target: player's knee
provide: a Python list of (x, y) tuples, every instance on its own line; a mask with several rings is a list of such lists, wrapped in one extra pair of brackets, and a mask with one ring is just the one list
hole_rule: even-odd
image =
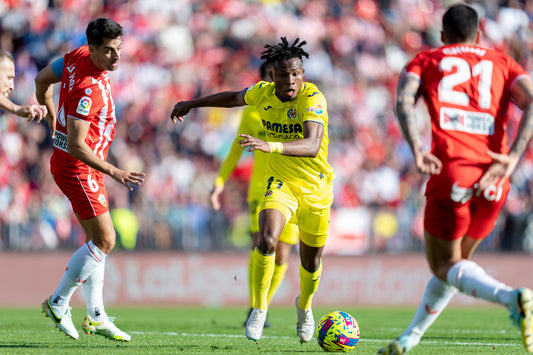
[(263, 235), (262, 235), (259, 241), (258, 248), (263, 254), (270, 254), (274, 253), (276, 249), (277, 239), (274, 235), (267, 233)]
[(93, 242), (103, 253), (108, 254), (112, 251), (115, 245), (116, 236), (113, 230), (113, 233), (109, 233), (103, 236), (95, 237), (97, 238), (92, 238)]
[(320, 265), (320, 257), (315, 257), (317, 258), (305, 258), (301, 259), (301, 264), (303, 268), (307, 271), (311, 273), (313, 273), (317, 271)]

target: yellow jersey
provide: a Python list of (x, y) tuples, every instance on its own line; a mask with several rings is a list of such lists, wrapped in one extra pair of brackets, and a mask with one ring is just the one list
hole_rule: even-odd
[[(241, 155), (244, 149), (238, 144), (243, 138), (238, 136), (238, 134), (247, 134), (261, 139), (265, 139), (265, 133), (257, 110), (255, 106), (246, 106), (243, 111), (240, 124), (237, 135), (231, 146), (230, 152), (222, 164), (219, 171), (218, 176), (222, 181), (226, 182), (230, 175), (234, 170)], [(260, 201), (265, 189), (265, 174), (267, 162), (267, 154), (259, 150), (255, 150), (253, 167), (248, 190), (248, 203), (254, 200)]]
[(268, 159), (266, 173), (266, 177), (273, 176), (284, 183), (289, 185), (294, 192), (307, 194), (312, 193), (331, 183), (334, 177), (334, 171), (327, 161), (329, 140), (328, 135), (328, 124), (327, 103), (325, 97), (313, 83), (304, 82), (295, 100), (284, 102), (280, 101), (275, 94), (274, 83), (270, 82), (260, 81), (247, 89), (244, 99), (246, 104), (255, 106), (258, 110), (266, 137), (266, 141), (277, 142), (288, 142), (304, 138), (302, 125), (306, 122), (315, 122), (324, 125), (324, 131), (320, 149), (316, 157), (296, 157), (273, 153), (267, 155)]

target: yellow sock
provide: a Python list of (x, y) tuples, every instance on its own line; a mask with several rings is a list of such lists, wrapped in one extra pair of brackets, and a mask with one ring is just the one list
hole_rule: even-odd
[(256, 247), (253, 252), (253, 265), (254, 291), (255, 301), (254, 308), (261, 309), (268, 309), (267, 296), (270, 286), (275, 264), (275, 253), (268, 255), (263, 255)]
[(275, 264), (274, 269), (273, 275), (271, 280), (271, 284), (268, 292), (267, 299), (267, 304), (270, 304), (273, 297), (276, 292), (281, 284), (285, 276), (286, 272), (288, 268), (288, 264), (286, 263), (281, 265)]
[(250, 307), (253, 308), (255, 301), (253, 277), (253, 270), (254, 272), (253, 265), (253, 250), (251, 250), (250, 253), (248, 268), (249, 267), (248, 273), (249, 289), (250, 303)]
[(312, 298), (317, 290), (319, 283), (322, 270), (322, 264), (321, 262), (318, 268), (315, 272), (309, 272), (300, 265), (300, 295), (298, 303), (298, 307), (301, 309), (311, 309)]

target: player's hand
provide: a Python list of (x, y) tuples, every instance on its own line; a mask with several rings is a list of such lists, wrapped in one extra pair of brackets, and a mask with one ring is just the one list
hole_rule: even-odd
[(137, 172), (130, 172), (117, 169), (117, 171), (110, 176), (116, 181), (127, 187), (131, 191), (133, 190), (133, 186), (140, 186), (144, 180), (145, 174)]
[(419, 150), (415, 155), (415, 163), (417, 168), (420, 173), (424, 174), (437, 175), (441, 173), (442, 167), (442, 163), (439, 158), (430, 153), (423, 150)]
[(46, 106), (42, 105), (30, 104), (32, 105), (25, 105), (19, 106), (19, 107), (15, 112), (15, 114), (21, 117), (27, 118), (28, 121), (32, 121), (35, 120), (36, 122), (40, 122), (46, 115), (47, 114), (47, 110)]
[(488, 187), (492, 185), (497, 185), (501, 186), (507, 178), (509, 178), (515, 169), (517, 165), (519, 160), (519, 156), (512, 154), (502, 154), (489, 151), (486, 153), (493, 159), (493, 163), (489, 167), (485, 173), (484, 173), (479, 182), (479, 189), (482, 191)]
[(190, 110), (190, 108), (188, 104), (188, 101), (179, 101), (174, 107), (170, 116), (170, 117), (173, 122), (173, 123), (177, 123), (177, 119), (178, 120), (183, 123), (184, 117)]
[(220, 197), (223, 191), (224, 187), (222, 186), (215, 185), (212, 191), (211, 192), (210, 199), (213, 209), (217, 211), (221, 209), (221, 204)]
[(245, 134), (239, 134), (238, 136), (244, 138), (238, 143), (244, 148), (248, 147), (247, 151), (250, 152), (255, 150), (259, 150), (266, 153), (270, 153), (270, 145), (266, 142), (258, 138)]

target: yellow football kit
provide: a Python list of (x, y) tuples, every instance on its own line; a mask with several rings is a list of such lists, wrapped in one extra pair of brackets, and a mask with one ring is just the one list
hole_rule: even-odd
[[(253, 106), (248, 106), (244, 108), (238, 132), (228, 155), (221, 166), (217, 177), (216, 184), (223, 185), (235, 168), (244, 148), (241, 147), (239, 143), (242, 139), (238, 134), (246, 134), (263, 139), (265, 139), (265, 133), (257, 109)], [(267, 154), (255, 149), (253, 167), (248, 189), (248, 195), (247, 200), (251, 224), (250, 230), (252, 234), (259, 232), (258, 218), (260, 205), (262, 197), (265, 193), (265, 174), (267, 162)], [(279, 239), (279, 240), (286, 243), (295, 245), (298, 241), (298, 231), (296, 225), (290, 224), (285, 227)]]
[(285, 142), (303, 139), (303, 122), (315, 122), (324, 125), (324, 132), (320, 149), (316, 157), (295, 157), (272, 153), (267, 155), (267, 166), (265, 174), (266, 182), (266, 191), (261, 204), (261, 209), (275, 208), (285, 215), (286, 222), (297, 222), (300, 232), (300, 238), (308, 245), (317, 247), (324, 246), (329, 229), (330, 209), (333, 199), (333, 192), (332, 181), (335, 175), (332, 168), (327, 161), (329, 139), (328, 134), (328, 120), (326, 99), (314, 84), (305, 82), (302, 87), (296, 99), (288, 102), (281, 102), (275, 94), (274, 84), (262, 81), (250, 87), (245, 94), (245, 104), (256, 106), (266, 135), (265, 140), (271, 142)]

